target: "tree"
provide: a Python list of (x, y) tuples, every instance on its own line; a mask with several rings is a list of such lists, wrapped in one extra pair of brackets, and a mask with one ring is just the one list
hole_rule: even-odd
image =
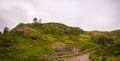
[(37, 22), (37, 18), (35, 18), (34, 17), (33, 22)]
[(39, 23), (41, 23), (41, 19), (39, 19)]
[(2, 32), (0, 32), (0, 35), (2, 35)]
[(96, 38), (96, 43), (99, 44), (106, 46), (111, 45), (109, 44), (114, 44), (114, 40), (108, 38), (104, 36), (99, 36), (97, 37)]
[(4, 34), (8, 33), (9, 29), (8, 27), (5, 27), (3, 33)]

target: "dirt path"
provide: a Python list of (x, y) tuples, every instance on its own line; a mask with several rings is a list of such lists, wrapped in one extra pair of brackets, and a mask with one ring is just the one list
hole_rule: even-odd
[(67, 61), (89, 61), (89, 54), (85, 54), (77, 56), (67, 58)]

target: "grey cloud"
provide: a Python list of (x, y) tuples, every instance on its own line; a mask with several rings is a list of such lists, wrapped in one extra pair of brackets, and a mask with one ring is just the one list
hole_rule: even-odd
[(1, 31), (5, 28), (3, 27), (7, 27), (6, 26), (10, 28), (10, 29), (16, 26), (18, 23), (23, 22), (28, 22), (28, 19), (27, 19), (29, 15), (28, 16), (28, 12), (21, 7), (19, 6), (12, 6), (8, 9), (0, 9), (0, 27), (1, 25), (0, 29)]
[[(0, 18), (4, 20), (0, 20), (0, 21), (4, 23), (3, 25), (0, 24), (2, 26), (4, 27), (5, 26), (4, 24), (6, 24), (11, 27), (15, 26), (15, 25), (21, 21), (22, 22), (31, 22), (33, 17), (43, 18), (42, 19), (42, 21), (45, 22), (52, 22), (50, 21), (58, 22), (66, 24), (70, 26), (76, 26), (88, 31), (93, 30), (99, 30), (108, 31), (118, 29), (120, 29), (120, 11), (120, 1), (118, 0), (18, 0), (14, 0), (14, 2), (13, 2), (6, 0), (7, 3), (3, 3), (5, 4), (9, 3), (8, 7), (12, 9), (10, 10), (4, 8), (0, 9), (0, 13), (4, 13), (0, 15)], [(8, 20), (12, 22), (9, 23), (7, 22)], [(11, 26), (11, 23), (15, 24)], [(6, 15), (3, 17), (3, 14)], [(1, 10), (5, 10), (3, 12)], [(10, 6), (11, 4), (12, 6), (12, 7)], [(7, 18), (9, 19), (6, 19)]]

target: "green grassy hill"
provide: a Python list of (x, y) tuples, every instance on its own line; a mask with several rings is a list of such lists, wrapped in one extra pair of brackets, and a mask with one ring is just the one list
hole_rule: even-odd
[[(89, 52), (90, 54), (90, 60), (93, 61), (108, 61), (113, 58), (114, 60), (118, 60), (120, 56), (120, 45), (118, 42), (120, 41), (118, 33), (114, 33), (115, 36), (112, 35), (113, 32), (104, 32), (94, 31), (88, 32), (81, 29), (77, 27), (71, 27), (63, 24), (57, 23), (33, 23), (25, 24), (21, 23), (13, 29), (9, 31), (5, 32), (1, 35), (0, 36), (0, 59), (4, 61), (12, 60), (19, 61), (41, 61), (52, 61), (55, 59), (56, 55), (57, 54), (63, 54), (64, 56), (71, 55), (67, 53), (71, 53), (72, 52), (65, 53), (55, 53), (52, 46), (53, 43), (57, 43), (58, 42), (63, 43), (68, 45), (73, 46), (77, 48), (83, 53)], [(115, 58), (116, 57), (118, 58)]]

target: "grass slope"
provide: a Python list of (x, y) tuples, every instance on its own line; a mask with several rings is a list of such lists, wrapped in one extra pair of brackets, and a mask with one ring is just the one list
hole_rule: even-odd
[[(73, 46), (81, 50), (81, 52), (85, 53), (86, 52), (90, 52), (90, 60), (93, 61), (105, 61), (105, 60), (109, 61), (111, 59), (118, 60), (118, 58), (109, 58), (112, 57), (119, 57), (120, 55), (119, 48), (120, 48), (118, 43), (112, 43), (110, 42), (111, 40), (115, 42), (119, 42), (118, 34), (114, 33), (115, 36), (112, 35), (113, 32), (102, 32), (96, 31), (88, 32), (84, 31), (81, 29), (77, 27), (71, 27), (63, 24), (57, 23), (34, 23), (26, 24), (20, 23), (19, 25), (10, 31), (4, 34), (0, 35), (0, 56), (1, 60), (12, 60), (21, 61), (25, 60), (38, 61), (40, 60), (45, 61), (43, 60), (50, 61), (51, 61), (56, 58), (55, 57), (56, 54), (61, 54), (61, 53), (57, 53), (53, 52), (52, 44), (58, 42), (65, 43), (65, 44)], [(72, 55), (70, 54), (62, 53), (65, 56)], [(50, 60), (47, 60), (48, 59)]]

